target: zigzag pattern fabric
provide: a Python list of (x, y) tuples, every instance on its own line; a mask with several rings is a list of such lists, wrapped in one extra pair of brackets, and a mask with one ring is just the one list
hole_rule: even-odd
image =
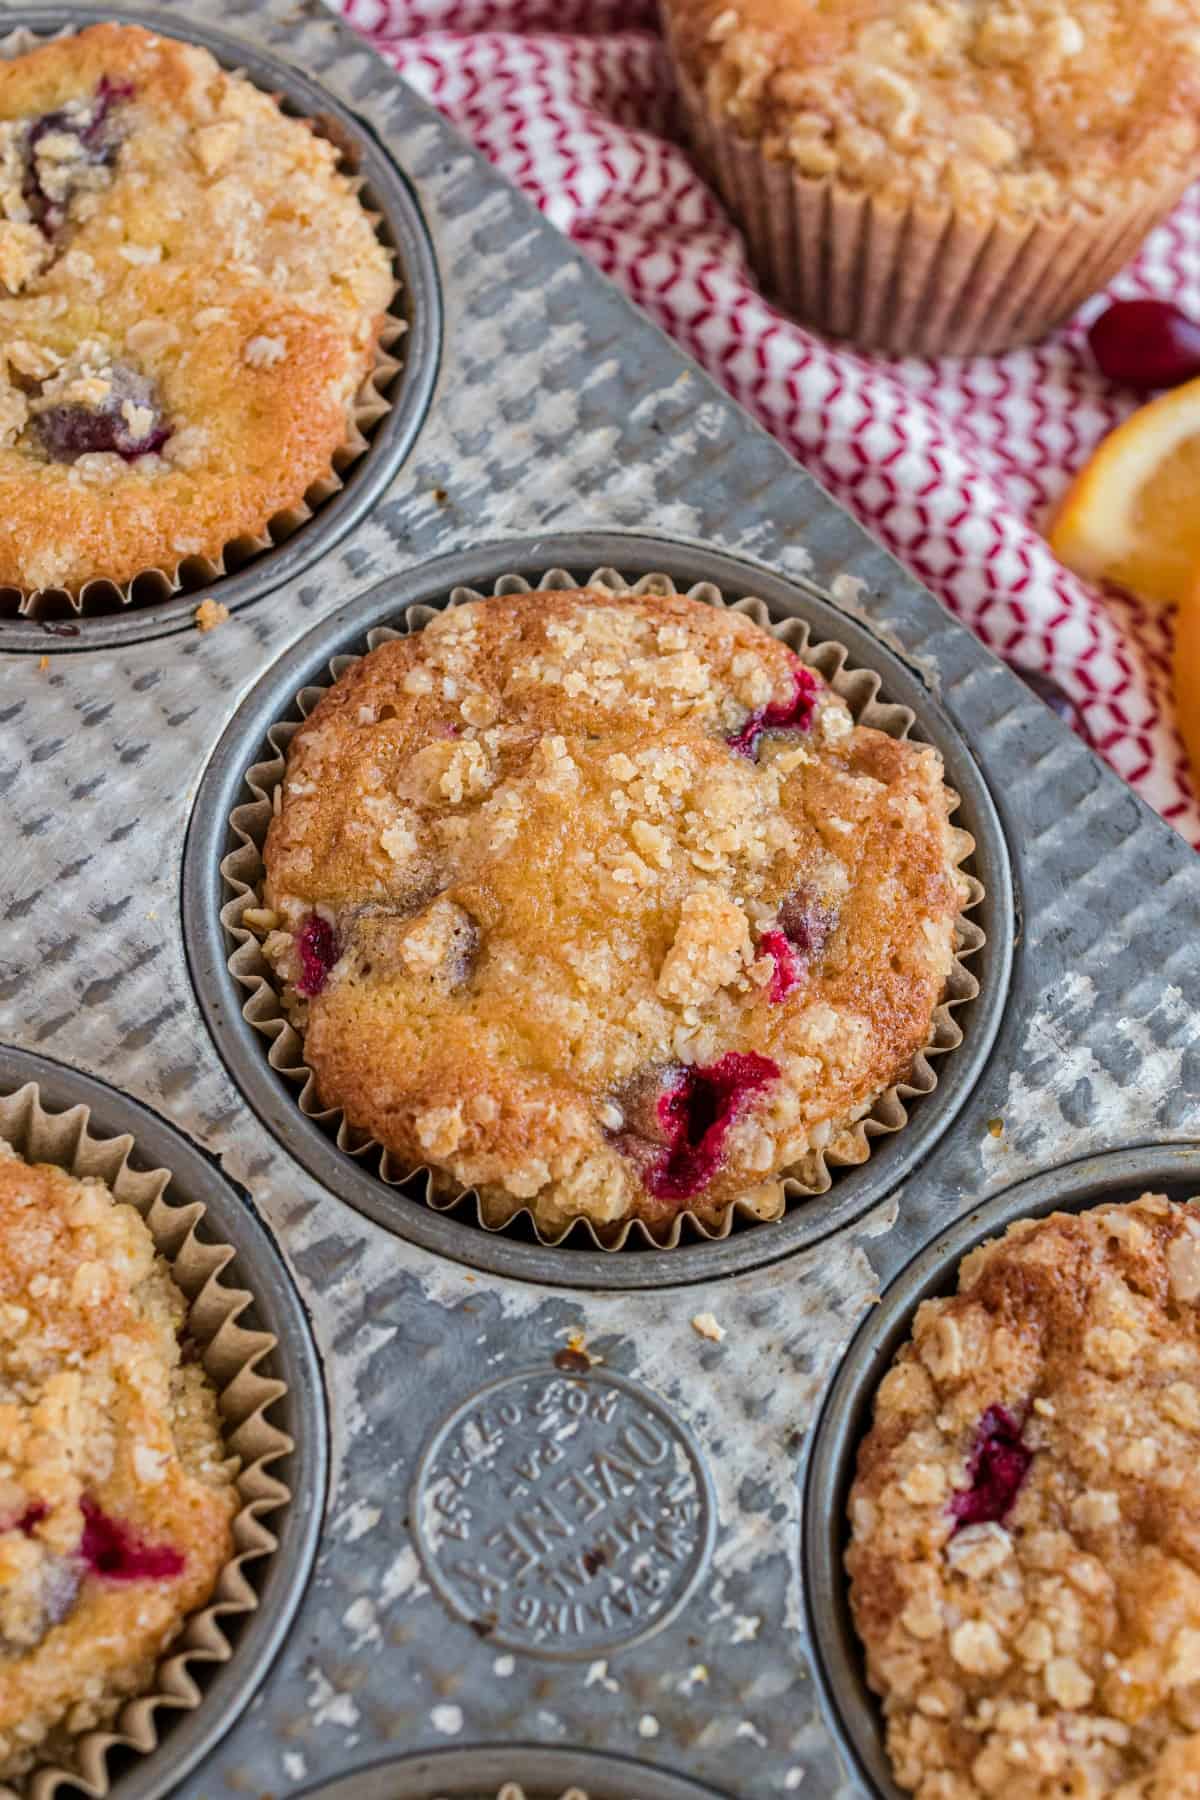
[[(828, 343), (773, 307), (757, 289), (739, 233), (683, 149), (653, 0), (340, 0), (344, 15), (595, 263), (691, 354), (989, 646), (1017, 669), (1052, 679), (1073, 704), (1078, 732), (1188, 841), (1200, 848), (1200, 808), (1175, 722), (1170, 689), (1171, 618), (1130, 598), (1103, 596), (1059, 566), (1040, 534), (1052, 505), (1101, 437), (1136, 405), (1136, 398), (1104, 381), (1091, 364), (1083, 336), (1099, 299), (1038, 347), (969, 362), (885, 360)], [(1109, 290), (1112, 297), (1167, 296), (1200, 314), (1200, 188), (1194, 188)]]

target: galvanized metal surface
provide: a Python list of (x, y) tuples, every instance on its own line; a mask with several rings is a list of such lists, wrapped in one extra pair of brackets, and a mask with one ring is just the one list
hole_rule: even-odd
[[(102, 1075), (176, 1122), (247, 1188), (310, 1303), (331, 1397), (333, 1480), (318, 1568), (285, 1651), (248, 1714), (178, 1790), (190, 1800), (288, 1793), (386, 1752), (509, 1741), (623, 1753), (739, 1797), (849, 1792), (808, 1671), (800, 1601), (798, 1460), (822, 1382), (880, 1283), (949, 1220), (1033, 1170), (1136, 1140), (1200, 1137), (1200, 867), (1189, 851), (721, 395), (332, 17), (290, 0), (180, 0), (178, 30), (206, 21), (298, 65), (354, 110), (406, 169), (427, 224), (445, 293), (445, 348), (427, 422), (385, 496), (322, 561), (212, 632), (50, 654), (8, 656), (0, 667), (0, 841), (4, 848), (0, 1037)], [(213, 1048), (189, 979), (180, 918), (180, 857), (201, 773), (243, 695), (315, 623), (338, 614), (383, 578), (497, 538), (538, 559), (534, 533), (645, 532), (712, 547), (829, 590), (839, 614), (870, 626), (927, 686), (977, 758), (1011, 848), (1019, 933), (1008, 1001), (992, 1053), (952, 1127), (858, 1224), (770, 1266), (653, 1291), (575, 1291), (475, 1272), (382, 1230), (324, 1190), (257, 1120)], [(423, 1570), (409, 1525), (408, 1494), (423, 1453), (446, 1419), (499, 1377), (553, 1374), (553, 1357), (578, 1330), (600, 1363), (666, 1405), (706, 1462), (717, 1520), (714, 1554), (682, 1611), (642, 1641), (581, 1661), (500, 1649), (448, 1607)], [(606, 1594), (603, 1565), (587, 1582), (586, 1489), (546, 1490), (554, 1468), (542, 1457), (510, 1498), (514, 1587), (531, 1574), (579, 1593), (552, 1627), (570, 1650)], [(606, 1530), (627, 1545), (649, 1535), (663, 1565), (674, 1527), (650, 1508), (657, 1451), (646, 1440), (604, 1493)], [(499, 1548), (477, 1537), (470, 1492), (540, 1440), (518, 1407), (463, 1457), (462, 1559), (491, 1563)], [(728, 1332), (720, 1345), (699, 1338), (689, 1320), (711, 1310)], [(548, 1538), (546, 1498), (563, 1514), (573, 1490), (580, 1510)]]

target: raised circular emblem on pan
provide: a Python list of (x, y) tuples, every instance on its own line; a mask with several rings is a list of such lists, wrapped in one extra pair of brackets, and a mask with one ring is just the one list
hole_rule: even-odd
[(434, 1434), (416, 1471), (411, 1513), (416, 1543), (430, 1579), (452, 1610), (490, 1641), (537, 1656), (566, 1659), (589, 1658), (638, 1641), (666, 1625), (685, 1605), (710, 1557), (717, 1521), (711, 1484), (696, 1442), (663, 1402), (636, 1383), (615, 1374), (530, 1371), (487, 1384), (453, 1411)]

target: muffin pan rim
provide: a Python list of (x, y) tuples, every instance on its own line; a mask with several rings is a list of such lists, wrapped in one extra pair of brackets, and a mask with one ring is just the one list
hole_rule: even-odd
[(161, 601), (128, 605), (107, 612), (50, 619), (0, 617), (0, 651), (50, 653), (118, 648), (194, 628), (194, 613), (203, 599), (213, 599), (238, 612), (304, 575), (360, 525), (378, 504), (415, 446), (430, 409), (440, 369), (444, 332), (443, 284), (432, 238), (413, 185), (370, 125), (322, 83), (261, 44), (193, 19), (177, 19), (169, 13), (120, 5), (99, 11), (88, 6), (22, 6), (2, 16), (5, 34), (23, 27), (37, 33), (83, 29), (102, 20), (138, 25), (209, 50), (224, 69), (243, 70), (253, 85), (296, 104), (305, 118), (329, 117), (357, 144), (370, 209), (378, 211), (390, 237), (399, 285), (394, 316), (406, 318), (389, 408), (371, 432), (367, 450), (347, 467), (340, 486), (295, 532), (229, 574)]
[[(7, 1093), (34, 1081), (48, 1110), (65, 1111), (81, 1103), (89, 1108), (93, 1135), (132, 1135), (132, 1160), (139, 1166), (168, 1168), (173, 1178), (164, 1195), (169, 1204), (189, 1195), (202, 1199), (216, 1229), (237, 1253), (225, 1274), (250, 1290), (261, 1323), (279, 1339), (275, 1355), (286, 1374), (287, 1392), (275, 1405), (280, 1423), (294, 1441), (286, 1472), (291, 1499), (267, 1517), (278, 1546), (250, 1576), (260, 1588), (259, 1604), (239, 1632), (229, 1660), (202, 1675), (200, 1705), (162, 1726), (162, 1742), (148, 1754), (119, 1760), (107, 1791), (108, 1800), (164, 1800), (234, 1727), (255, 1696), (283, 1648), (307, 1590), (317, 1554), (328, 1496), (330, 1461), (328, 1414), (324, 1375), (310, 1323), (291, 1270), (251, 1201), (239, 1193), (210, 1157), (161, 1115), (103, 1080), (55, 1060), (0, 1043), (0, 1088)], [(181, 1171), (185, 1194), (174, 1193)]]
[(801, 1471), (800, 1580), (805, 1633), (822, 1716), (853, 1775), (876, 1800), (912, 1800), (892, 1779), (884, 1745), (880, 1704), (865, 1682), (862, 1648), (852, 1625), (844, 1566), (846, 1505), (860, 1443), (869, 1426), (874, 1395), (897, 1350), (908, 1338), (917, 1308), (925, 1299), (951, 1292), (964, 1256), (1018, 1220), (1059, 1211), (1074, 1212), (1165, 1188), (1174, 1199), (1185, 1186), (1200, 1197), (1200, 1139), (1165, 1139), (1099, 1151), (1027, 1176), (961, 1215), (943, 1231), (925, 1238), (888, 1284), (838, 1356), (817, 1405)]
[[(743, 1272), (805, 1249), (857, 1219), (895, 1188), (945, 1134), (991, 1055), (1004, 1014), (1014, 946), (1015, 907), (1011, 866), (1002, 826), (977, 759), (926, 685), (901, 657), (812, 583), (774, 573), (740, 557), (682, 540), (609, 532), (558, 534), (497, 542), (422, 563), (365, 591), (294, 643), (244, 696), (203, 769), (188, 827), (182, 873), (183, 938), (193, 989), (221, 1059), (242, 1095), (280, 1143), (328, 1191), (403, 1238), (481, 1271), (558, 1287), (622, 1289), (674, 1286)], [(975, 912), (988, 941), (970, 965), (982, 991), (965, 1005), (964, 1043), (939, 1061), (938, 1083), (892, 1140), (879, 1143), (866, 1163), (838, 1175), (828, 1194), (797, 1203), (780, 1222), (738, 1230), (722, 1241), (632, 1252), (543, 1247), (430, 1210), (355, 1165), (301, 1109), (267, 1061), (262, 1040), (242, 1015), (244, 996), (227, 967), (228, 946), (218, 917), (225, 898), (219, 865), (230, 844), (227, 822), (270, 726), (289, 712), (295, 693), (324, 674), (331, 657), (355, 649), (372, 627), (392, 621), (415, 603), (438, 603), (456, 586), (486, 587), (503, 572), (536, 576), (558, 566), (577, 574), (611, 565), (627, 576), (661, 570), (684, 586), (710, 579), (732, 600), (749, 594), (761, 598), (774, 615), (807, 618), (818, 641), (832, 636), (845, 644), (854, 665), (881, 673), (880, 698), (911, 707), (917, 736), (935, 743), (945, 756), (947, 781), (962, 798), (953, 822), (974, 834), (985, 897)]]
[(451, 1800), (473, 1800), (477, 1793), (493, 1794), (502, 1781), (535, 1782), (539, 1785), (528, 1793), (528, 1800), (541, 1800), (544, 1793), (558, 1799), (565, 1785), (584, 1783), (590, 1800), (619, 1800), (609, 1782), (618, 1777), (638, 1782), (637, 1790), (625, 1786), (620, 1792), (620, 1800), (726, 1800), (723, 1792), (683, 1775), (621, 1754), (525, 1742), (500, 1741), (459, 1747), (418, 1750), (403, 1756), (369, 1760), (299, 1791), (293, 1800), (432, 1800), (433, 1795)]

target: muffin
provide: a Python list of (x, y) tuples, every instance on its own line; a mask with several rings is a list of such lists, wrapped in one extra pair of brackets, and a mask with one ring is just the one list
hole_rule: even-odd
[(75, 1178), (48, 1164), (29, 1165), (0, 1140), (0, 1782), (65, 1756), (77, 1735), (112, 1720), (126, 1699), (150, 1687), (157, 1660), (191, 1613), (205, 1604), (232, 1549), (231, 1523), (238, 1507), (236, 1467), (222, 1448), (215, 1392), (180, 1338), (188, 1309), (137, 1210), (117, 1202), (102, 1181)]
[(685, 1211), (715, 1227), (736, 1200), (759, 1217), (779, 1216), (785, 1176), (820, 1186), (826, 1160), (861, 1161), (868, 1153), (862, 1120), (926, 1046), (955, 956), (957, 916), (968, 888), (956, 865), (971, 841), (948, 824), (952, 803), (935, 750), (856, 725), (845, 703), (781, 641), (740, 614), (687, 598), (592, 590), (507, 594), (446, 609), (421, 630), (379, 645), (340, 676), (293, 738), (264, 850), (263, 906), (243, 917), (259, 933), (321, 1102), (410, 1168), (427, 1167), (437, 1195), (477, 1191), (487, 1223), (502, 1223), (524, 1206), (547, 1235), (582, 1217), (601, 1229), (640, 1219), (659, 1231)]
[(356, 397), (371, 373), (394, 282), (389, 256), (330, 143), (242, 78), (224, 73), (208, 52), (129, 25), (103, 23), (0, 63), (0, 588), (78, 592), (93, 578), (126, 584), (141, 571), (159, 569), (172, 578), (189, 558), (219, 567), (227, 545), (261, 546), (272, 518), (300, 514), (307, 492), (325, 482), (352, 432)]
[(1200, 1505), (1193, 1486), (1200, 1436), (1200, 1213), (1149, 1193), (1135, 1202), (1019, 1223), (963, 1260), (954, 1297), (927, 1301), (878, 1392), (872, 1429), (862, 1443), (850, 1503), (852, 1536), (847, 1558), (854, 1620), (866, 1649), (869, 1684), (882, 1696), (890, 1758), (898, 1785), (925, 1800), (1058, 1799), (1177, 1800), (1200, 1795)]
[(1200, 120), (1200, 11), (1195, 0), (1015, 0), (991, 5), (939, 0), (662, 0), (687, 122), (697, 153), (744, 231), (759, 274), (782, 302), (820, 330), (893, 354), (974, 354), (1036, 340), (1112, 276), (1196, 176)]

